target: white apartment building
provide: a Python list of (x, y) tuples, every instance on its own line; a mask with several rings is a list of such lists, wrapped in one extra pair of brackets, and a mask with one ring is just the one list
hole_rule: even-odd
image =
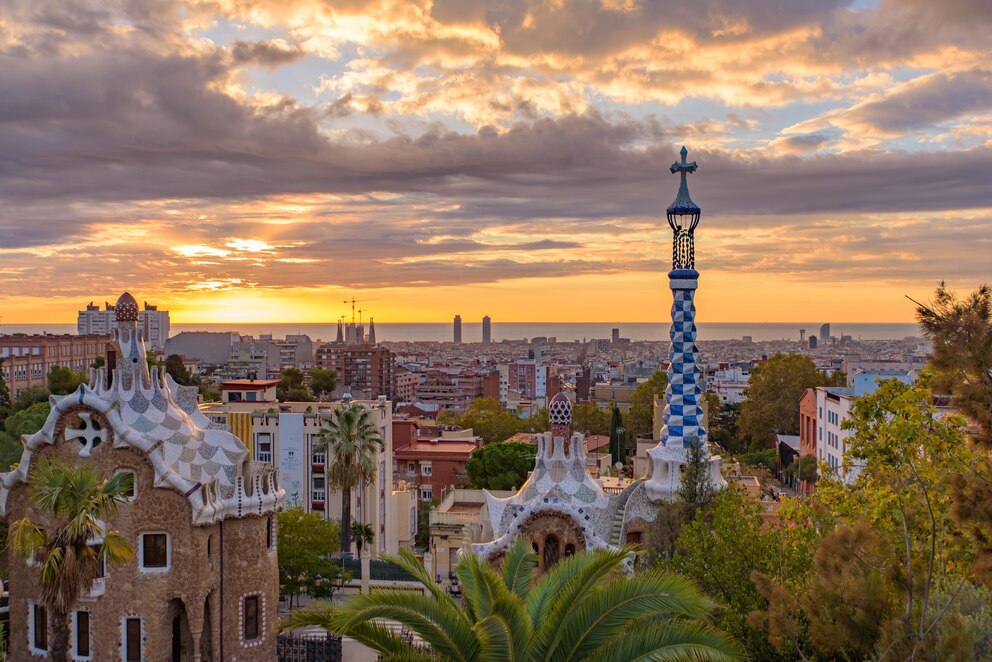
[[(851, 435), (850, 431), (841, 429), (842, 423), (850, 417), (850, 409), (854, 396), (854, 388), (826, 387), (818, 387), (816, 391), (817, 405), (817, 461), (825, 461), (835, 473), (842, 474), (843, 457), (847, 450), (847, 440)], [(855, 467), (844, 479), (849, 482), (855, 478), (860, 468)]]
[[(270, 463), (279, 470), (278, 481), (286, 493), (285, 508), (298, 507), (308, 512), (319, 512), (327, 519), (341, 521), (341, 494), (330, 487), (327, 477), (327, 457), (315, 449), (315, 444), (326, 420), (343, 402), (324, 403), (258, 403), (254, 411), (245, 411), (246, 402), (206, 403), (200, 407), (213, 422), (225, 424), (248, 446), (253, 461)], [(398, 532), (409, 530), (392, 522), (397, 502), (394, 496), (392, 461), (392, 407), (390, 401), (360, 401), (368, 410), (384, 444), (375, 459), (377, 470), (373, 483), (353, 489), (351, 504), (352, 520), (371, 524), (376, 535), (370, 550), (374, 558), (383, 554), (396, 554), (401, 544), (409, 542), (397, 538)], [(404, 511), (403, 516), (408, 519), (410, 514)]]
[(745, 392), (749, 385), (750, 373), (750, 365), (735, 365), (718, 368), (710, 379), (710, 387), (719, 397), (722, 404), (740, 404), (745, 398)]
[[(139, 311), (137, 325), (138, 330), (147, 345), (158, 350), (163, 350), (170, 333), (170, 321), (168, 311), (161, 311), (145, 302), (144, 309)], [(104, 310), (90, 301), (85, 310), (78, 311), (77, 318), (77, 334), (81, 335), (92, 334), (110, 334), (116, 323), (116, 313), (112, 304), (106, 303)]]

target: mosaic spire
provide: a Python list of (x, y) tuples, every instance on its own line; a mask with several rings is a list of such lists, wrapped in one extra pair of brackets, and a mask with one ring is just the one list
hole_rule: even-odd
[(671, 172), (680, 174), (680, 186), (676, 199), (667, 210), (669, 224), (673, 231), (673, 268), (669, 275), (673, 298), (668, 377), (664, 414), (664, 426), (661, 433), (662, 443), (668, 447), (674, 440), (681, 446), (687, 441), (706, 443), (706, 432), (703, 426), (702, 395), (696, 335), (694, 296), (698, 281), (698, 273), (694, 268), (694, 231), (699, 221), (701, 210), (690, 198), (687, 183), (687, 174), (695, 171), (698, 167), (695, 162), (686, 162), (687, 151), (684, 146), (681, 151), (681, 161), (671, 165)]

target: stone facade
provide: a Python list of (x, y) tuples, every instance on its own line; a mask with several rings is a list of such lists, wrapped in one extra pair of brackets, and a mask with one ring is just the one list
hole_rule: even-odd
[[(93, 370), (90, 383), (71, 395), (53, 399), (52, 411), (42, 431), (24, 440), (25, 450), (19, 466), (0, 477), (0, 513), (11, 522), (26, 516), (48, 530), (54, 525), (30, 503), (29, 481), (34, 468), (50, 460), (86, 465), (105, 480), (121, 470), (135, 474), (135, 493), (102, 527), (120, 533), (134, 547), (135, 559), (123, 566), (107, 565), (103, 574), (70, 612), (70, 652), (74, 660), (127, 660), (128, 619), (140, 619), (140, 660), (240, 661), (275, 660), (278, 595), (275, 513), (281, 508), (283, 495), (272, 470), (247, 460), (247, 449), (229, 432), (207, 428), (203, 417), (180, 408), (172, 396), (175, 384), (147, 371), (140, 340), (129, 346), (131, 320), (119, 320), (122, 333), (115, 349), (122, 359), (137, 351), (141, 361), (122, 361), (112, 375)], [(10, 597), (9, 659), (17, 661), (48, 657), (33, 645), (33, 609), (41, 600), (38, 568), (11, 558)], [(129, 425), (127, 407), (142, 409), (143, 421), (158, 418), (173, 433), (166, 439), (153, 439), (157, 429), (140, 423)], [(165, 567), (145, 558), (145, 536), (165, 535)], [(79, 630), (86, 617), (88, 621), (89, 656), (77, 650)], [(245, 605), (258, 617), (249, 620), (258, 627), (246, 628)], [(52, 642), (49, 614), (48, 645)]]

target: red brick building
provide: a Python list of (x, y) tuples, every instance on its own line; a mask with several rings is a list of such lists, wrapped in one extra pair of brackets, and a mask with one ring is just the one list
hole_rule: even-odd
[(394, 354), (385, 347), (373, 345), (351, 345), (331, 343), (320, 346), (316, 351), (316, 365), (321, 368), (330, 368), (336, 370), (338, 387), (335, 392), (350, 392), (355, 399), (375, 399), (382, 395), (393, 399), (394, 375)]
[[(817, 439), (816, 435), (817, 407), (816, 389), (810, 388), (803, 393), (800, 399), (800, 457), (804, 458), (808, 456), (815, 459), (817, 455)], [(812, 490), (812, 485), (807, 485), (805, 481), (801, 481), (801, 487), (808, 492)]]
[(0, 335), (0, 357), (3, 361), (2, 372), (12, 398), (26, 388), (33, 386), (47, 387), (47, 373), (53, 365), (66, 367), (78, 373), (86, 374), (96, 357), (106, 356), (106, 346), (111, 340), (111, 335), (99, 334), (73, 335), (68, 334), (56, 335), (43, 334), (35, 335), (14, 334), (10, 335)]
[(467, 482), (466, 464), (471, 455), (481, 444), (478, 438), (463, 431), (439, 431), (433, 421), (408, 420), (392, 420), (394, 480), (403, 480), (418, 485), (419, 499), (425, 502), (440, 496), (444, 488)]

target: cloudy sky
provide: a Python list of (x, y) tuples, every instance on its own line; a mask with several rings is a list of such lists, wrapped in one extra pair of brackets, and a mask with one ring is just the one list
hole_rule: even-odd
[(367, 305), (378, 321), (428, 321), (490, 314), (496, 321), (650, 321), (668, 318), (671, 234), (662, 215), (678, 187), (668, 168), (683, 143), (700, 166), (689, 185), (704, 214), (696, 238), (701, 321), (909, 321), (913, 310), (903, 295), (926, 298), (940, 278), (963, 292), (989, 279), (992, 245), (992, 4), (987, 0), (681, 0), (300, 0), (3, 0), (0, 17), (0, 323), (71, 322), (86, 301), (113, 299), (124, 289), (171, 310), (174, 321), (336, 321), (349, 295), (375, 299)]

